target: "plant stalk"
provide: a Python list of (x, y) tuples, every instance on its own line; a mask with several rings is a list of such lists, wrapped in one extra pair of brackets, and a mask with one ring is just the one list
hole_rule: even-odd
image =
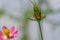
[(38, 21), (40, 31), (41, 39), (42, 40), (43, 40), (42, 28), (41, 27), (40, 21)]

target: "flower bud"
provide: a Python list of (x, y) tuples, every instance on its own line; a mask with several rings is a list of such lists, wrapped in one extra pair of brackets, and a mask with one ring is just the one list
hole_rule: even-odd
[(34, 13), (33, 15), (36, 20), (41, 20), (46, 16), (42, 11), (40, 7), (39, 9), (39, 6), (35, 3), (37, 2), (33, 3), (33, 7)]

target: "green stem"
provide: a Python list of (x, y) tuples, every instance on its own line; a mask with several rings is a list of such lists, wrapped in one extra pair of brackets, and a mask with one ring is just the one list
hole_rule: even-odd
[(40, 23), (40, 21), (38, 21), (39, 26), (40, 30), (41, 40), (43, 40), (42, 29)]

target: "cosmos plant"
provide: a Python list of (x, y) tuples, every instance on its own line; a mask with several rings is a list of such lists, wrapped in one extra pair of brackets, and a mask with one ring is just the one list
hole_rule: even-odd
[(18, 30), (15, 30), (15, 27), (13, 26), (9, 29), (5, 26), (3, 26), (2, 29), (2, 31), (0, 31), (0, 40), (11, 40), (15, 38), (15, 36), (16, 38), (18, 34)]
[(46, 14), (44, 14), (44, 13), (41, 8), (42, 7), (38, 7), (40, 6), (34, 1), (34, 2), (30, 0), (30, 3), (31, 1), (33, 8), (33, 12), (34, 10), (33, 15), (34, 19), (28, 18), (29, 19), (34, 21), (38, 21), (37, 22), (39, 26), (40, 32), (40, 38), (41, 36), (40, 40), (44, 40), (43, 37), (42, 29), (41, 25), (41, 21), (45, 18), (46, 18)]

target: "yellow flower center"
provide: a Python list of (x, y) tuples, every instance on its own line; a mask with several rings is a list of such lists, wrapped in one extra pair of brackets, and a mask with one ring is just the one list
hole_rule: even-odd
[(7, 36), (8, 38), (9, 36), (10, 30), (6, 28), (7, 29), (4, 29), (2, 30), (3, 34)]
[(3, 32), (5, 35), (8, 35), (10, 31), (9, 29), (4, 29)]
[(3, 29), (2, 31), (4, 35), (8, 38), (13, 38), (13, 36), (10, 36), (9, 32), (10, 34), (10, 30), (6, 28), (7, 29)]

